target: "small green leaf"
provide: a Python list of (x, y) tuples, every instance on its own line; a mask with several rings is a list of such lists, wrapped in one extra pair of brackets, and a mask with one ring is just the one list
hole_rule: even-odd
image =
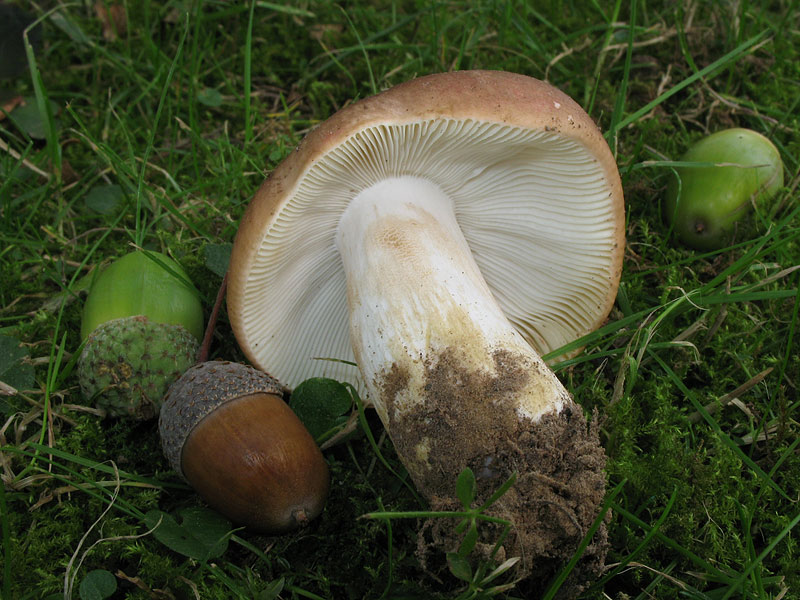
[(210, 107), (218, 107), (222, 105), (223, 101), (222, 94), (217, 90), (213, 88), (205, 88), (197, 94), (197, 99), (200, 103)]
[(230, 522), (219, 514), (209, 509), (199, 507), (185, 508), (179, 513), (183, 520), (180, 524), (170, 515), (158, 510), (150, 510), (145, 516), (145, 522), (148, 528), (155, 528), (153, 532), (155, 538), (174, 551), (199, 561), (204, 561), (221, 556), (227, 548), (230, 533), (232, 529)]
[(472, 470), (468, 467), (461, 471), (458, 477), (456, 485), (456, 494), (465, 509), (469, 509), (474, 501), (476, 496), (476, 479)]
[(472, 581), (472, 568), (467, 559), (454, 552), (450, 552), (446, 554), (449, 569), (454, 576), (460, 580), (468, 582)]
[(458, 553), (460, 556), (465, 557), (470, 554), (477, 544), (478, 538), (477, 523), (473, 520), (470, 525), (459, 546)]
[(232, 244), (228, 243), (220, 244), (206, 244), (203, 249), (204, 253), (206, 267), (220, 277), (224, 276), (228, 268), (232, 249)]
[(200, 507), (193, 507), (182, 510), (180, 514), (183, 518), (183, 527), (193, 532), (195, 538), (199, 540), (204, 546), (210, 549), (209, 558), (215, 558), (221, 556), (227, 548), (229, 535), (233, 529), (230, 521), (211, 509)]
[(79, 592), (81, 600), (103, 600), (111, 596), (117, 590), (117, 581), (115, 576), (109, 571), (102, 569), (98, 569), (88, 572), (82, 581), (79, 588)]
[[(35, 97), (31, 96), (25, 98), (24, 103), (13, 110), (9, 114), (10, 120), (15, 124), (17, 128), (24, 132), (30, 137), (34, 139), (45, 139), (47, 134), (47, 125), (45, 121), (46, 116), (41, 113), (37, 105)], [(59, 108), (58, 104), (50, 100), (51, 113), (55, 114)]]
[(21, 342), (14, 338), (7, 336), (0, 336), (0, 381), (14, 388), (19, 391), (33, 389), (35, 380), (34, 375), (34, 369), (32, 365), (26, 361), (29, 355), (27, 351), (21, 346)]
[(284, 588), (285, 584), (284, 578), (280, 578), (280, 579), (270, 582), (265, 589), (262, 590), (258, 593), (257, 600), (276, 600), (280, 595)]
[(279, 163), (291, 152), (291, 148), (286, 146), (284, 143), (280, 142), (269, 152), (269, 160), (274, 163)]
[(125, 195), (121, 187), (115, 184), (107, 184), (93, 187), (86, 196), (85, 201), (87, 207), (91, 210), (100, 214), (107, 215), (113, 213), (120, 205), (124, 201)]
[(342, 415), (350, 410), (352, 401), (349, 391), (345, 385), (335, 380), (327, 378), (310, 378), (301, 383), (293, 390), (289, 402), (290, 406), (315, 439), (318, 439), (332, 429), (343, 424)]

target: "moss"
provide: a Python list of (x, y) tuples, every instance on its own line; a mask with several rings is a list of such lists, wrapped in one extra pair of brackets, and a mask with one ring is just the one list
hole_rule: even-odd
[[(706, 566), (736, 572), (749, 561), (751, 540), (756, 531), (771, 531), (760, 544), (766, 545), (770, 536), (778, 535), (788, 518), (763, 509), (784, 503), (759, 475), (744, 464), (740, 454), (731, 447), (754, 426), (739, 409), (732, 407), (713, 414), (722, 432), (717, 434), (704, 420), (692, 426), (686, 419), (695, 410), (694, 406), (663, 373), (647, 368), (648, 378), (640, 374), (630, 393), (609, 409), (606, 425), (612, 482), (625, 480), (625, 506), (637, 507), (636, 517), (652, 524), (672, 501), (668, 516), (659, 531), (686, 551), (683, 569), (690, 570), (705, 566), (696, 564), (689, 553), (699, 557), (714, 557)], [(671, 366), (701, 404), (705, 404), (741, 385), (744, 373), (754, 374), (774, 340), (766, 338), (760, 352), (752, 336), (741, 336), (742, 329), (752, 328), (752, 305), (729, 306), (724, 326), (717, 330), (713, 346), (700, 346), (700, 363), (693, 352), (671, 353)], [(617, 516), (617, 527), (612, 527), (613, 545), (620, 559), (639, 545), (645, 532), (622, 516)], [(761, 469), (765, 470), (786, 451), (778, 447), (755, 450), (740, 444), (741, 451), (753, 458)], [(764, 562), (764, 575), (786, 573), (782, 564), (797, 561), (789, 554), (775, 553)], [(636, 560), (645, 564), (661, 562), (669, 550), (654, 540)], [(699, 316), (696, 311), (674, 320), (659, 337), (670, 339)], [(741, 367), (734, 373), (730, 372), (732, 360)], [(743, 515), (753, 515), (755, 521), (748, 525)], [(759, 389), (750, 403), (758, 403)]]

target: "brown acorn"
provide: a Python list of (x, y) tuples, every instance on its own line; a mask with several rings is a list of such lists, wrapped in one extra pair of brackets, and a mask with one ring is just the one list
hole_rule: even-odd
[(159, 427), (164, 452), (173, 468), (187, 481), (208, 504), (234, 522), (258, 532), (272, 534), (283, 533), (305, 525), (321, 513), (330, 485), (328, 466), (313, 437), (283, 399), (284, 387), (271, 376), (243, 364), (224, 361), (207, 361), (193, 366), (169, 388), (161, 409)]

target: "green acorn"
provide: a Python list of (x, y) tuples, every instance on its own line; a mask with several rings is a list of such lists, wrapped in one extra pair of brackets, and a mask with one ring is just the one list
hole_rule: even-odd
[(671, 180), (665, 199), (664, 210), (665, 219), (673, 228), (678, 239), (686, 245), (699, 250), (712, 250), (722, 248), (731, 242), (737, 227), (755, 203), (768, 200), (783, 187), (783, 166), (779, 152), (768, 138), (752, 130), (734, 128), (720, 131), (701, 139), (688, 150), (680, 160), (687, 164), (676, 168), (678, 177)]
[(159, 252), (137, 251), (123, 257), (111, 264), (95, 280), (85, 303), (82, 321), (82, 335), (86, 339), (78, 364), (79, 384), (86, 400), (107, 411), (108, 416), (127, 416), (139, 419), (148, 419), (158, 415), (163, 397), (170, 384), (195, 362), (203, 327), (202, 306), (183, 269), (174, 261)]

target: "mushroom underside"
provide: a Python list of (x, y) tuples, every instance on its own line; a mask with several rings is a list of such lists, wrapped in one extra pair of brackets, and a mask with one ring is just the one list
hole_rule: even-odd
[(304, 174), (287, 194), (267, 225), (239, 292), (237, 337), (250, 359), (293, 387), (308, 377), (324, 376), (353, 382), (362, 389), (350, 341), (345, 279), (335, 241), (342, 214), (357, 196), (387, 181), (414, 178), (428, 182), (452, 201), (456, 218), (482, 274), (507, 318), (542, 355), (592, 331), (607, 311), (609, 284), (616, 276), (618, 218), (606, 174), (593, 152), (580, 142), (546, 130), (533, 130), (472, 120), (439, 119), (364, 128), (306, 166)]

